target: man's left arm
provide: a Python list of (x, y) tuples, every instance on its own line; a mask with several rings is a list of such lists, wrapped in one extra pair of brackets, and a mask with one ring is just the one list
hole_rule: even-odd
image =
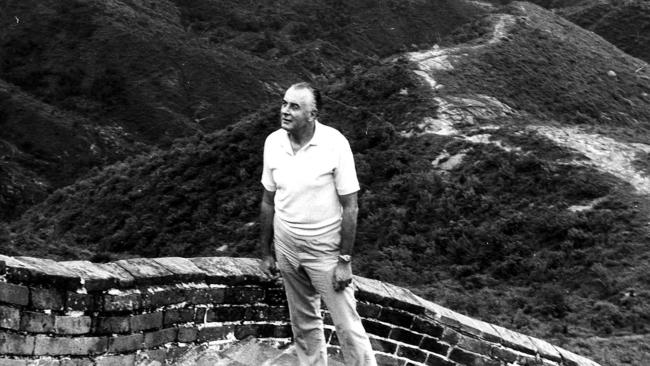
[[(339, 195), (339, 199), (343, 210), (342, 215), (341, 232), (340, 255), (352, 255), (353, 248), (356, 234), (358, 207), (357, 191), (346, 195)], [(335, 291), (341, 291), (351, 283), (352, 279), (352, 275), (351, 262), (340, 259), (335, 269), (333, 279), (333, 283)]]

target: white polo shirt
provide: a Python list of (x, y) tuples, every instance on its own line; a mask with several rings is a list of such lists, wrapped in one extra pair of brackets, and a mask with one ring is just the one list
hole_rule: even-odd
[(324, 235), (340, 228), (342, 209), (338, 196), (356, 192), (360, 189), (356, 174), (353, 156), (347, 139), (337, 130), (316, 121), (314, 134), (311, 141), (294, 154), (289, 139), (287, 131), (280, 129), (270, 134), (265, 141), (263, 170), (261, 182), (266, 189), (275, 193), (275, 215), (292, 234), (299, 237), (310, 237)]

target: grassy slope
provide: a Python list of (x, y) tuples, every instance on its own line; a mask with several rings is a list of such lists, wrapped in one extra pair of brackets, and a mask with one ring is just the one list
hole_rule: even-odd
[[(649, 85), (645, 78), (630, 82), (632, 61), (598, 38), (573, 38), (566, 24), (537, 8), (528, 7), (530, 19), (517, 25), (511, 41), (468, 60), (449, 76), (439, 75), (446, 87), (441, 93), (475, 92), (493, 95), (531, 115), (504, 121), (499, 136), (525, 148), (526, 155), (440, 136), (400, 137), (398, 129), (435, 112), (431, 92), (416, 83), (405, 63), (383, 64), (370, 57), (359, 57), (331, 75), (325, 87), (327, 107), (322, 120), (341, 129), (351, 140), (362, 185), (356, 266), (357, 273), (405, 285), (439, 303), (480, 318), (562, 343), (607, 365), (620, 363), (625, 355), (614, 352), (625, 340), (604, 341), (590, 336), (647, 332), (650, 290), (644, 278), (650, 254), (645, 246), (648, 207), (638, 208), (645, 201), (630, 194), (628, 185), (592, 169), (555, 163), (574, 155), (534, 135), (520, 135), (518, 126), (553, 119), (563, 123), (597, 124), (599, 128), (635, 131), (635, 139), (647, 142), (646, 126), (632, 123), (634, 118), (645, 118), (642, 100), (634, 98), (637, 108), (622, 109), (618, 95), (628, 99)], [(259, 198), (260, 152), (265, 135), (277, 127), (277, 105), (263, 110), (222, 131), (176, 143), (171, 150), (157, 150), (105, 169), (91, 177), (58, 191), (12, 226), (13, 233), (0, 232), (0, 237), (12, 238), (7, 253), (71, 258), (82, 257), (98, 260), (124, 256), (255, 254), (258, 229), (255, 223)], [(451, 153), (468, 150), (464, 163), (444, 177), (431, 169), (431, 161), (444, 149)], [(571, 212), (566, 207), (599, 197), (607, 197), (593, 211)], [(603, 105), (620, 117), (597, 118), (588, 113), (594, 109), (574, 110), (579, 106)], [(602, 75), (613, 66), (622, 80), (615, 84)], [(596, 346), (605, 344), (613, 349), (608, 361)], [(546, 100), (560, 91), (560, 96), (535, 108), (533, 100)], [(623, 299), (622, 292), (634, 287), (635, 299)], [(460, 40), (478, 27), (469, 27), (456, 33)], [(599, 60), (604, 55), (610, 60), (605, 70)], [(543, 85), (539, 80), (554, 80), (561, 85)], [(543, 31), (549, 28), (559, 32), (557, 38)], [(576, 69), (571, 63), (595, 66)]]

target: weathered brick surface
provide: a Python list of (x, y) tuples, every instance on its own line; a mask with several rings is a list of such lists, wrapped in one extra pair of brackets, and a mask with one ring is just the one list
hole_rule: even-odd
[(218, 285), (211, 285), (209, 286), (192, 287), (185, 290), (186, 294), (186, 301), (191, 304), (199, 305), (212, 304), (221, 304), (225, 302), (226, 294), (226, 287)]
[(136, 355), (134, 354), (129, 354), (125, 355), (110, 355), (98, 357), (95, 362), (95, 366), (133, 366), (137, 363), (135, 361)]
[(427, 359), (427, 354), (418, 348), (400, 345), (398, 349), (396, 354), (401, 357), (407, 358), (410, 360), (418, 362), (423, 362)]
[(272, 326), (272, 334), (268, 336), (270, 337), (279, 338), (288, 338), (292, 337), (292, 329), (290, 324), (276, 324)]
[(458, 342), (461, 336), (461, 334), (451, 329), (447, 328), (443, 331), (442, 337), (441, 335), (441, 340), (451, 345), (456, 345)]
[(185, 291), (182, 287), (173, 285), (175, 286), (168, 286), (152, 288), (145, 288), (141, 289), (142, 307), (145, 308), (157, 308), (169, 305), (185, 302), (187, 299)]
[(165, 310), (163, 316), (163, 326), (168, 327), (175, 324), (181, 324), (195, 321), (195, 310), (192, 306), (188, 308), (177, 308)]
[(379, 305), (362, 302), (357, 302), (356, 308), (359, 315), (362, 317), (375, 319), (379, 317), (380, 312), (382, 308)]
[(166, 257), (162, 258), (155, 258), (154, 261), (162, 266), (173, 274), (175, 281), (186, 282), (199, 282), (205, 280), (206, 273), (195, 265), (193, 262), (186, 258), (178, 257)]
[(2, 357), (0, 357), (0, 366), (27, 366), (29, 362), (25, 359), (14, 359)]
[(34, 336), (13, 333), (0, 331), (0, 355), (31, 355), (34, 350), (35, 340)]
[(31, 279), (31, 273), (39, 270), (26, 263), (20, 261), (13, 257), (6, 256), (0, 254), (0, 258), (5, 264), (5, 275), (7, 279), (11, 282), (16, 283), (29, 283)]
[(76, 337), (72, 338), (66, 337), (53, 337), (42, 335), (37, 335), (34, 350), (34, 355), (38, 356), (47, 355), (57, 356), (58, 355), (91, 355), (100, 354), (106, 352), (108, 345), (108, 341), (107, 337)]
[(0, 305), (0, 328), (8, 329), (12, 329), (16, 330), (20, 328), (20, 318), (21, 320), (20, 309), (8, 306)]
[(366, 319), (362, 319), (362, 323), (367, 333), (373, 334), (380, 337), (388, 337), (391, 330), (391, 327), (385, 324), (380, 323), (375, 321)]
[(439, 338), (443, 333), (444, 328), (438, 324), (431, 320), (419, 317), (415, 317), (412, 324), (411, 329), (417, 332), (426, 334), (433, 337)]
[(366, 278), (357, 276), (354, 276), (355, 292), (355, 296), (358, 300), (376, 304), (385, 305), (390, 296), (387, 290), (381, 281)]
[(142, 308), (141, 295), (139, 291), (131, 290), (127, 290), (119, 293), (111, 294), (109, 293), (102, 296), (102, 310), (108, 312), (131, 312)]
[(54, 316), (54, 330), (57, 334), (70, 335), (81, 335), (89, 333), (91, 329), (92, 321), (90, 316)]
[(144, 343), (146, 348), (151, 348), (160, 346), (171, 342), (175, 342), (177, 338), (178, 328), (168, 328), (150, 332), (144, 333)]
[(501, 366), (501, 362), (497, 360), (487, 358), (478, 354), (463, 350), (458, 348), (453, 348), (448, 358), (462, 365), (483, 366)]
[(266, 289), (264, 302), (270, 305), (286, 305), (287, 302), (285, 290), (282, 288), (269, 288)]
[(507, 329), (496, 325), (491, 325), (496, 331), (499, 335), (499, 342), (505, 346), (520, 351), (534, 355), (536, 354), (537, 349), (531, 340), (530, 337)]
[(115, 274), (105, 269), (105, 266), (100, 265), (87, 261), (63, 261), (58, 263), (71, 272), (75, 274), (84, 280), (84, 286), (88, 292), (93, 292), (107, 290), (118, 286), (119, 281)]
[(387, 340), (374, 337), (369, 337), (373, 350), (386, 353), (393, 354), (396, 352), (397, 348), (397, 344), (393, 342)]
[(492, 344), (483, 340), (472, 338), (461, 334), (456, 345), (461, 348), (469, 351), (487, 356), (489, 356), (492, 348)]
[(560, 353), (562, 357), (563, 365), (572, 366), (599, 366), (597, 363), (584, 357), (571, 352), (561, 348), (557, 347), (558, 352)]
[(96, 310), (95, 306), (94, 297), (90, 294), (80, 293), (68, 291), (65, 296), (65, 306), (67, 310), (78, 311), (87, 311), (91, 312)]
[(95, 366), (95, 365), (94, 361), (89, 358), (61, 358), (59, 362), (60, 362), (60, 366)]
[(209, 322), (217, 322), (232, 321), (243, 320), (244, 321), (253, 319), (253, 311), (252, 307), (248, 306), (235, 306), (227, 305), (225, 306), (220, 306), (213, 308), (207, 310), (206, 320)]
[(189, 343), (191, 343), (197, 340), (198, 336), (198, 328), (194, 326), (190, 326), (192, 327), (180, 327), (178, 330), (178, 342)]
[(425, 337), (422, 341), (420, 345), (421, 349), (436, 353), (442, 355), (447, 355), (449, 349), (448, 345), (440, 342), (436, 339), (431, 337)]
[(262, 282), (271, 282), (271, 279), (263, 272), (259, 268), (259, 260), (247, 258), (215, 257), (199, 257), (190, 259), (195, 265), (206, 273), (206, 282), (213, 283), (233, 285), (248, 284), (256, 284)]
[(389, 338), (405, 343), (417, 346), (419, 345), (423, 338), (423, 335), (419, 334), (400, 328), (393, 328), (389, 334)]
[(140, 333), (135, 334), (114, 336), (109, 338), (108, 347), (108, 352), (113, 353), (123, 353), (132, 352), (143, 348), (144, 340), (144, 334)]
[(133, 287), (135, 284), (135, 280), (133, 276), (127, 271), (116, 263), (111, 262), (107, 263), (94, 263), (94, 265), (103, 271), (109, 274), (113, 281), (116, 288), (123, 289)]
[(387, 306), (407, 311), (413, 314), (425, 314), (425, 308), (421, 302), (419, 297), (413, 294), (410, 290), (387, 283), (383, 283), (389, 295), (386, 304)]
[(435, 354), (429, 354), (425, 362), (425, 365), (430, 366), (456, 366), (457, 364), (452, 361)]
[(109, 317), (99, 317), (95, 318), (95, 323), (93, 326), (94, 332), (98, 334), (129, 333), (130, 331), (130, 316), (111, 316)]
[(41, 310), (64, 310), (65, 303), (65, 299), (64, 294), (56, 289), (50, 288), (30, 287), (30, 303), (33, 308)]
[(394, 356), (385, 355), (381, 354), (376, 354), (375, 357), (378, 366), (403, 366), (405, 363), (401, 361)]
[(24, 306), (28, 305), (29, 301), (29, 288), (24, 286), (4, 282), (0, 282), (0, 303), (5, 303), (17, 305)]
[(234, 333), (234, 326), (230, 325), (221, 325), (217, 326), (204, 326), (199, 328), (198, 341), (202, 342), (226, 339), (229, 333)]
[(288, 307), (282, 306), (257, 306), (252, 309), (252, 320), (261, 321), (289, 321), (289, 312)]
[(543, 357), (553, 361), (557, 361), (558, 362), (562, 360), (560, 353), (554, 346), (547, 342), (533, 337), (529, 337), (529, 338), (535, 346), (537, 348), (537, 352)]
[(25, 263), (36, 270), (30, 269), (30, 275), (29, 282), (50, 287), (54, 287), (60, 289), (64, 289), (73, 291), (81, 287), (81, 278), (77, 275), (55, 261), (48, 259), (28, 257), (16, 257), (20, 262)]
[(138, 332), (146, 330), (158, 329), (162, 328), (163, 324), (163, 311), (157, 312), (134, 315), (129, 318), (129, 325), (131, 332)]
[(135, 258), (131, 259), (127, 259), (113, 262), (131, 274), (135, 280), (136, 285), (141, 286), (161, 285), (163, 284), (170, 283), (174, 277), (173, 273), (168, 270), (164, 267), (153, 260), (148, 258)]
[(396, 325), (406, 328), (410, 328), (412, 324), (414, 319), (413, 315), (407, 312), (400, 310), (388, 308), (383, 308), (380, 313), (379, 320), (385, 322)]
[(254, 286), (252, 287), (230, 287), (226, 288), (226, 294), (224, 302), (230, 304), (252, 304), (263, 301), (265, 296), (264, 291), (262, 288)]
[(46, 314), (41, 312), (23, 311), (20, 322), (20, 326), (21, 330), (33, 333), (47, 333), (53, 331), (54, 327), (54, 316), (50, 314)]

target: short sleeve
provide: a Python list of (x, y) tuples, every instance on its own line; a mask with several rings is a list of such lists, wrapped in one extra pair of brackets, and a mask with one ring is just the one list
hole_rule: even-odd
[(360, 187), (357, 177), (354, 159), (349, 143), (345, 137), (341, 136), (342, 139), (339, 145), (339, 161), (334, 173), (336, 191), (340, 195), (347, 195), (359, 191)]
[(265, 189), (271, 192), (275, 192), (277, 188), (275, 182), (273, 178), (271, 169), (270, 168), (269, 159), (271, 159), (271, 154), (272, 154), (271, 150), (270, 135), (266, 140), (264, 145), (263, 160), (263, 169), (262, 173), (261, 182)]

